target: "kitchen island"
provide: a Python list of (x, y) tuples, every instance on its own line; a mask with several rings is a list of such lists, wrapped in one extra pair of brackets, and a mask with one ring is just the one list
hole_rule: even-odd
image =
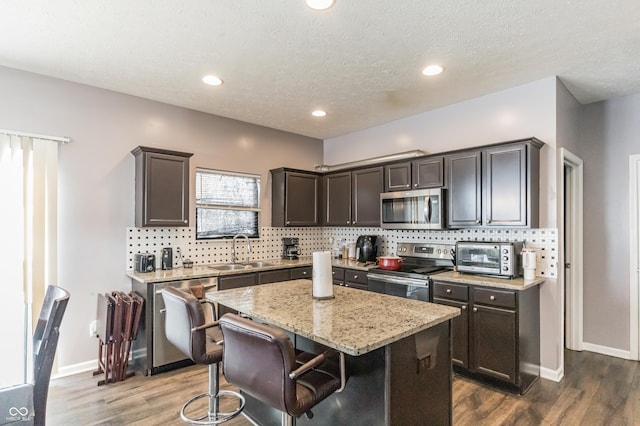
[[(346, 353), (347, 384), (344, 390), (329, 397), (313, 410), (315, 417), (310, 421), (304, 416), (296, 420), (296, 424), (336, 425), (340, 424), (359, 425), (452, 424), (452, 410), (450, 320), (461, 314), (459, 309), (338, 286), (334, 286), (334, 299), (316, 300), (312, 298), (311, 280), (295, 280), (209, 293), (207, 298), (261, 321), (281, 328), (289, 334), (298, 349), (319, 353), (328, 347)], [(249, 397), (244, 413), (260, 425), (277, 425), (280, 421), (280, 413)]]

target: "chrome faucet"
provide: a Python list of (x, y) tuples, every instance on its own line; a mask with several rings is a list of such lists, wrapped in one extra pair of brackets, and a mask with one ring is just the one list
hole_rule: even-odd
[(238, 237), (245, 238), (247, 241), (247, 255), (244, 263), (248, 263), (250, 255), (252, 251), (252, 249), (249, 238), (246, 235), (242, 234), (237, 234), (233, 237), (232, 244), (232, 264), (236, 264), (238, 259), (237, 260), (236, 249), (236, 241)]

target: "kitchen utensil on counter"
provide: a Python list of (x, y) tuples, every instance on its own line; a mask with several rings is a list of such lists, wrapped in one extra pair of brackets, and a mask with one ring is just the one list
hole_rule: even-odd
[(379, 265), (379, 269), (396, 271), (400, 270), (402, 262), (403, 262), (403, 258), (399, 256), (378, 256)]
[(149, 272), (154, 272), (156, 268), (155, 263), (155, 255), (150, 253), (139, 253), (134, 255), (134, 271), (144, 273)]
[(362, 263), (371, 262), (375, 262), (377, 254), (377, 235), (362, 235), (357, 238), (356, 245), (357, 261)]
[(356, 243), (354, 242), (350, 242), (347, 244), (348, 250), (348, 256), (349, 260), (355, 260), (356, 258)]
[(522, 257), (522, 264), (524, 271), (524, 279), (530, 280), (535, 279), (536, 273), (536, 263), (537, 259), (535, 250), (530, 248), (523, 248), (521, 253)]
[(167, 270), (172, 269), (173, 251), (171, 247), (166, 247), (162, 249), (161, 264), (161, 266), (163, 270)]
[(283, 237), (283, 259), (291, 260), (295, 260), (299, 258), (300, 252), (299, 245), (298, 247), (299, 242), (299, 238), (289, 237)]

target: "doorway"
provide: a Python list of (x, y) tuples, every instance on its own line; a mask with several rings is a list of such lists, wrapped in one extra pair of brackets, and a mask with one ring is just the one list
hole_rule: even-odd
[(561, 152), (563, 164), (563, 190), (564, 196), (562, 201), (563, 209), (563, 248), (564, 258), (559, 271), (563, 278), (564, 284), (564, 320), (565, 348), (577, 351), (583, 351), (583, 163), (581, 159), (562, 147)]
[(630, 190), (629, 196), (630, 210), (629, 214), (630, 220), (630, 329), (630, 358), (633, 360), (640, 360), (640, 316), (639, 312), (640, 306), (640, 205), (640, 155), (630, 155), (630, 180), (629, 184)]

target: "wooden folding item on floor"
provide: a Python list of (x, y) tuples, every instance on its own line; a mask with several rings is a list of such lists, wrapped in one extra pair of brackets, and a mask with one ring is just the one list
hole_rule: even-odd
[(99, 381), (98, 385), (120, 381), (136, 373), (127, 373), (128, 361), (133, 341), (136, 337), (143, 306), (143, 299), (134, 293), (128, 295), (122, 292), (115, 291), (110, 294), (98, 294), (97, 315), (97, 336), (99, 340), (99, 351), (98, 370), (94, 371), (93, 375), (104, 374), (104, 379)]

